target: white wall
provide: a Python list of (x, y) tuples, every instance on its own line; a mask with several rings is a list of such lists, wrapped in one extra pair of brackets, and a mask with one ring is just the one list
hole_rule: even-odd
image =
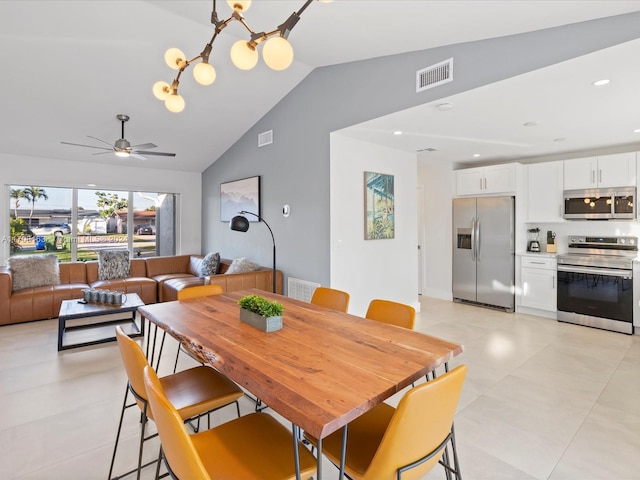
[(423, 207), (424, 216), (423, 221), (425, 242), (423, 246), (424, 281), (423, 286), (423, 295), (452, 301), (452, 201), (454, 194), (454, 175), (451, 163), (431, 160), (428, 153), (423, 153), (418, 156), (418, 182), (424, 189), (425, 203)]
[[(417, 162), (416, 155), (389, 149), (345, 137), (335, 133), (331, 135), (330, 158), (330, 286), (349, 292), (351, 296), (349, 314), (364, 315), (371, 298), (382, 298), (411, 305), (419, 310), (418, 291), (417, 238)], [(395, 239), (364, 241), (364, 171), (394, 175), (395, 215)]]
[(0, 234), (3, 240), (0, 250), (0, 264), (4, 264), (9, 254), (9, 222), (10, 208), (9, 185), (31, 185), (47, 187), (73, 187), (86, 189), (88, 184), (96, 184), (95, 190), (122, 190), (178, 193), (176, 253), (201, 253), (201, 173), (196, 173), (142, 168), (131, 166), (113, 166), (47, 159), (5, 154), (0, 154), (0, 182), (3, 186), (0, 195)]

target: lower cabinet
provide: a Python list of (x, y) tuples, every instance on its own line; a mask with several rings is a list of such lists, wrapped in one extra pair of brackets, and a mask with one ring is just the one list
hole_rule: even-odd
[(521, 284), (520, 307), (528, 308), (546, 311), (555, 313), (557, 309), (556, 297), (557, 293), (557, 273), (556, 269), (557, 265), (556, 258), (548, 256), (533, 255), (522, 255), (521, 260), (521, 274), (520, 276)]

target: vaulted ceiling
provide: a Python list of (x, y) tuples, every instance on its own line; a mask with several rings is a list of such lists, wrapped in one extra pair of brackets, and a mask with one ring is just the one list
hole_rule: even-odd
[[(228, 27), (215, 42), (211, 60), (218, 74), (215, 84), (205, 87), (198, 85), (187, 71), (181, 79), (180, 92), (187, 104), (183, 113), (173, 115), (151, 94), (151, 86), (160, 79), (170, 83), (175, 73), (163, 61), (164, 50), (173, 46), (181, 48), (189, 58), (197, 56), (211, 37), (211, 1), (4, 1), (0, 2), (0, 54), (3, 101), (0, 111), (1, 153), (117, 165), (127, 161), (151, 168), (202, 171), (224, 153), (238, 138), (316, 67), (546, 28), (640, 10), (639, 1), (594, 2), (590, 1), (457, 1), (337, 0), (331, 3), (312, 2), (289, 37), (295, 51), (295, 61), (288, 70), (276, 73), (260, 62), (253, 71), (238, 71), (230, 62), (228, 52), (233, 42), (245, 36), (238, 22)], [(454, 108), (444, 111), (435, 107), (439, 102), (355, 127), (350, 134), (412, 152), (431, 147), (450, 161), (473, 161), (472, 153), (481, 153), (483, 159), (553, 154), (567, 148), (575, 150), (603, 147), (595, 139), (607, 136), (607, 142), (627, 144), (636, 140), (627, 131), (635, 110), (629, 107), (640, 79), (636, 61), (640, 48), (636, 41), (447, 99)], [(130, 115), (124, 135), (132, 144), (155, 143), (158, 151), (175, 152), (177, 157), (150, 157), (146, 160), (122, 159), (112, 154), (93, 155), (97, 150), (63, 145), (61, 141), (99, 146), (89, 135), (113, 144), (121, 136), (117, 113)], [(303, 5), (302, 0), (255, 1), (244, 16), (254, 31), (271, 30)], [(608, 130), (586, 128), (596, 124), (596, 117), (611, 119)], [(590, 83), (604, 76), (611, 79), (611, 84), (597, 91)], [(231, 14), (226, 2), (218, 1), (218, 16), (225, 18)], [(405, 131), (405, 135), (386, 135), (388, 129)], [(521, 125), (534, 121), (539, 125), (528, 128)]]

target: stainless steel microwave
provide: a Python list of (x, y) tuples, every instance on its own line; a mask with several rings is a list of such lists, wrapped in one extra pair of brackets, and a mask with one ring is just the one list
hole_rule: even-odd
[(632, 187), (626, 187), (622, 188), (593, 189), (577, 190), (568, 190), (564, 191), (564, 218), (568, 220), (600, 220), (623, 219), (635, 219), (636, 215), (635, 204), (636, 189)]

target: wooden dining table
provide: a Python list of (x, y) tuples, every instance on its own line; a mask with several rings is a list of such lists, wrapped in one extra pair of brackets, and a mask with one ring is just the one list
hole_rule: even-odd
[[(259, 290), (251, 289), (213, 296), (147, 305), (138, 309), (141, 316), (170, 334), (195, 356), (232, 379), (294, 425), (294, 434), (300, 428), (320, 440), (339, 429), (391, 396), (463, 352), (463, 346), (411, 330), (320, 307), (312, 304)], [(266, 333), (240, 320), (238, 300), (246, 295), (259, 295), (283, 304), (283, 329)], [(322, 478), (320, 441), (317, 478)]]

